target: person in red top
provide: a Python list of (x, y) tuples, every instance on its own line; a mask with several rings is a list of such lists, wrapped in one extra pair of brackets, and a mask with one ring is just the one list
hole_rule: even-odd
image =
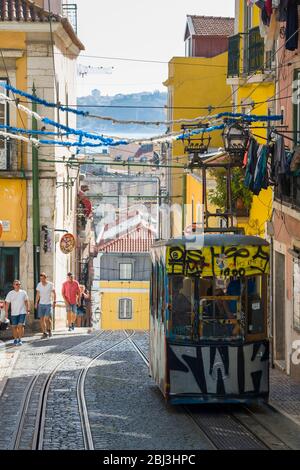
[(73, 275), (70, 271), (67, 275), (68, 279), (67, 281), (63, 283), (62, 290), (62, 295), (64, 299), (66, 306), (67, 316), (69, 331), (74, 330), (75, 321), (76, 321), (78, 299), (80, 295), (80, 287), (78, 281), (73, 279)]

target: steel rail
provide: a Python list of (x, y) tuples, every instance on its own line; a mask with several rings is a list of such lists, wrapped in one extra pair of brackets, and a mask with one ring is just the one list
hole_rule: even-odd
[[(59, 367), (70, 358), (66, 356), (48, 375), (46, 380), (44, 384), (39, 403), (38, 408), (37, 420), (35, 430), (32, 447), (33, 450), (43, 450), (43, 442), (45, 422), (46, 417), (47, 405), (47, 399), (51, 383)], [(100, 336), (104, 335), (105, 331), (101, 331), (93, 338), (80, 344), (80, 345), (74, 347), (79, 352), (85, 349), (87, 343), (93, 343), (97, 342)], [(110, 333), (105, 336), (109, 336)]]
[[(126, 337), (104, 350), (94, 356), (84, 369), (82, 369), (78, 378), (77, 385), (77, 396), (80, 416), (82, 424), (83, 435), (85, 448), (87, 450), (94, 450), (94, 445), (90, 423), (89, 419), (87, 406), (84, 393), (85, 383), (88, 371), (95, 361), (99, 359), (102, 356), (130, 338), (125, 332)], [(130, 335), (133, 336), (134, 332)]]
[[(102, 334), (102, 332), (96, 336), (85, 341), (79, 345), (74, 345), (70, 347), (65, 349), (54, 358), (48, 359), (44, 361), (38, 369), (37, 373), (30, 381), (25, 390), (21, 404), (19, 414), (19, 419), (17, 424), (16, 429), (13, 435), (10, 448), (15, 450), (19, 448), (23, 430), (26, 418), (26, 414), (34, 388), (40, 376), (41, 372), (46, 365), (54, 361), (59, 357), (64, 355), (66, 351), (69, 351), (78, 347), (94, 341)], [(48, 376), (42, 388), (42, 392), (41, 393), (36, 415), (35, 426), (33, 440), (32, 449), (36, 449), (36, 445), (38, 434), (39, 433), (38, 428), (40, 424), (40, 418), (44, 401), (44, 392), (46, 384), (49, 378), (53, 371), (48, 375)], [(67, 358), (65, 358), (52, 370), (56, 370)]]
[[(244, 420), (239, 417), (236, 413), (232, 412), (226, 413), (225, 416), (229, 417), (234, 422), (238, 423), (244, 427), (249, 433), (257, 441), (258, 445), (261, 444), (261, 447), (267, 450), (272, 450), (276, 448), (278, 449), (278, 445), (286, 450), (290, 449), (275, 433), (270, 430), (257, 419), (255, 418), (255, 414), (246, 406), (242, 407), (250, 414), (252, 419), (270, 435), (277, 440), (277, 444), (273, 445), (268, 443), (257, 435), (249, 425), (245, 424)], [(182, 408), (192, 421), (196, 424), (197, 428), (201, 430), (205, 437), (213, 448), (213, 449), (218, 450), (223, 448), (217, 445), (204, 425), (201, 425), (194, 410), (192, 410), (190, 406), (186, 405), (182, 405)], [(136, 344), (132, 338), (128, 338), (128, 339), (143, 360), (148, 367), (149, 365), (149, 361), (146, 354), (142, 350), (139, 345)], [(220, 415), (225, 412), (220, 411)]]

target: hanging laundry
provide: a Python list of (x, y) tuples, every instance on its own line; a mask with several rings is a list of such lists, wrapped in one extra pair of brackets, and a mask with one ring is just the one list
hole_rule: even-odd
[(267, 29), (267, 33), (265, 37), (265, 51), (270, 53), (273, 49), (274, 42), (278, 39), (280, 32), (280, 24), (277, 19), (277, 14), (276, 10), (273, 10), (273, 11), (270, 22), (269, 28)]
[(260, 7), (258, 8), (263, 9), (265, 5), (265, 4), (264, 0), (257, 0), (255, 3), (257, 7)]
[(266, 175), (267, 177), (267, 164), (268, 146), (266, 145), (260, 145), (259, 148), (257, 155), (258, 155), (257, 162), (254, 175), (253, 188), (253, 192), (256, 196), (260, 193), (261, 189), (267, 189), (268, 185)]
[(275, 180), (278, 175), (285, 174), (287, 171), (288, 166), (287, 163), (287, 157), (285, 149), (285, 144), (283, 136), (278, 135), (275, 141), (274, 146), (274, 172)]
[(300, 168), (300, 147), (296, 145), (294, 153), (291, 160), (290, 167), (290, 171), (294, 173), (295, 172), (297, 172)]
[(285, 48), (288, 50), (293, 51), (298, 48), (298, 0), (289, 0), (287, 8), (287, 12), (286, 33), (286, 43)]
[(289, 0), (280, 0), (279, 8), (278, 13), (278, 21), (282, 22), (286, 22), (287, 20), (287, 9)]
[(259, 146), (256, 140), (252, 137), (251, 140), (249, 147), (248, 154), (248, 158), (245, 176), (245, 180), (244, 182), (245, 186), (249, 188), (251, 190), (253, 189), (254, 177), (257, 160), (257, 153)]
[(269, 17), (271, 17), (272, 13), (272, 0), (265, 0), (265, 3), (266, 11)]
[(272, 6), (273, 10), (275, 7), (275, 9), (279, 7), (280, 3), (280, 0), (272, 0)]

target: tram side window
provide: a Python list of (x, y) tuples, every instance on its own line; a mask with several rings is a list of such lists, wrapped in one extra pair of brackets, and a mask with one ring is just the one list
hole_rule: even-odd
[(156, 268), (156, 264), (154, 265), (152, 265), (152, 273), (151, 292), (152, 295), (151, 300), (151, 312), (153, 316), (157, 316), (157, 281)]
[(194, 308), (194, 279), (182, 276), (172, 276), (170, 284), (171, 315), (172, 321), (172, 333), (179, 335), (186, 336), (190, 334), (192, 313)]
[(248, 313), (248, 334), (263, 334), (265, 331), (265, 317), (264, 306), (262, 301), (263, 281), (262, 276), (255, 276), (247, 279), (247, 293), (248, 303), (247, 307)]

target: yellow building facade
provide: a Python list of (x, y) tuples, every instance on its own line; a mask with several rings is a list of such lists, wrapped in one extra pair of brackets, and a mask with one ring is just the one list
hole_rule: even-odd
[[(224, 100), (224, 106), (230, 106), (230, 87), (226, 83), (226, 70), (228, 58), (227, 52), (211, 58), (181, 57), (174, 57), (169, 64), (169, 79), (164, 83), (168, 88), (168, 96), (169, 120), (175, 120), (184, 118), (192, 119), (202, 115), (208, 114), (207, 107), (215, 105), (220, 100)], [(169, 191), (171, 204), (187, 205), (185, 218), (187, 225), (192, 224), (191, 215), (193, 210), (193, 222), (197, 222), (197, 215), (203, 203), (201, 178), (189, 173), (185, 173), (182, 168), (172, 168), (170, 172)], [(185, 144), (179, 140), (172, 143), (170, 159), (174, 165), (187, 165), (188, 159), (185, 150)], [(172, 236), (180, 235), (182, 231), (182, 222), (179, 213), (174, 212), (171, 231)], [(217, 149), (223, 145), (221, 130), (211, 133), (210, 148)], [(181, 124), (172, 124), (171, 132), (181, 132)], [(191, 139), (195, 141), (196, 137)]]
[[(228, 73), (227, 84), (231, 86), (233, 106), (233, 111), (259, 115), (275, 114), (275, 101), (267, 101), (275, 97), (275, 77), (272, 69), (273, 52), (265, 52), (264, 41), (260, 36), (259, 25), (259, 18), (260, 10), (256, 5), (248, 6), (246, 0), (240, 0), (236, 2), (235, 21), (235, 35), (229, 38), (228, 67)], [(270, 187), (266, 190), (262, 189), (258, 196), (254, 195), (249, 217), (240, 221), (239, 225), (245, 228), (245, 234), (264, 236), (266, 221), (271, 220), (272, 212), (273, 192)], [(254, 129), (253, 133), (258, 142), (263, 145), (266, 141), (267, 129)], [(264, 127), (259, 122), (256, 127)]]
[(104, 330), (120, 330), (124, 329), (145, 330), (149, 330), (149, 297), (150, 285), (149, 281), (99, 281), (100, 307), (100, 327)]

